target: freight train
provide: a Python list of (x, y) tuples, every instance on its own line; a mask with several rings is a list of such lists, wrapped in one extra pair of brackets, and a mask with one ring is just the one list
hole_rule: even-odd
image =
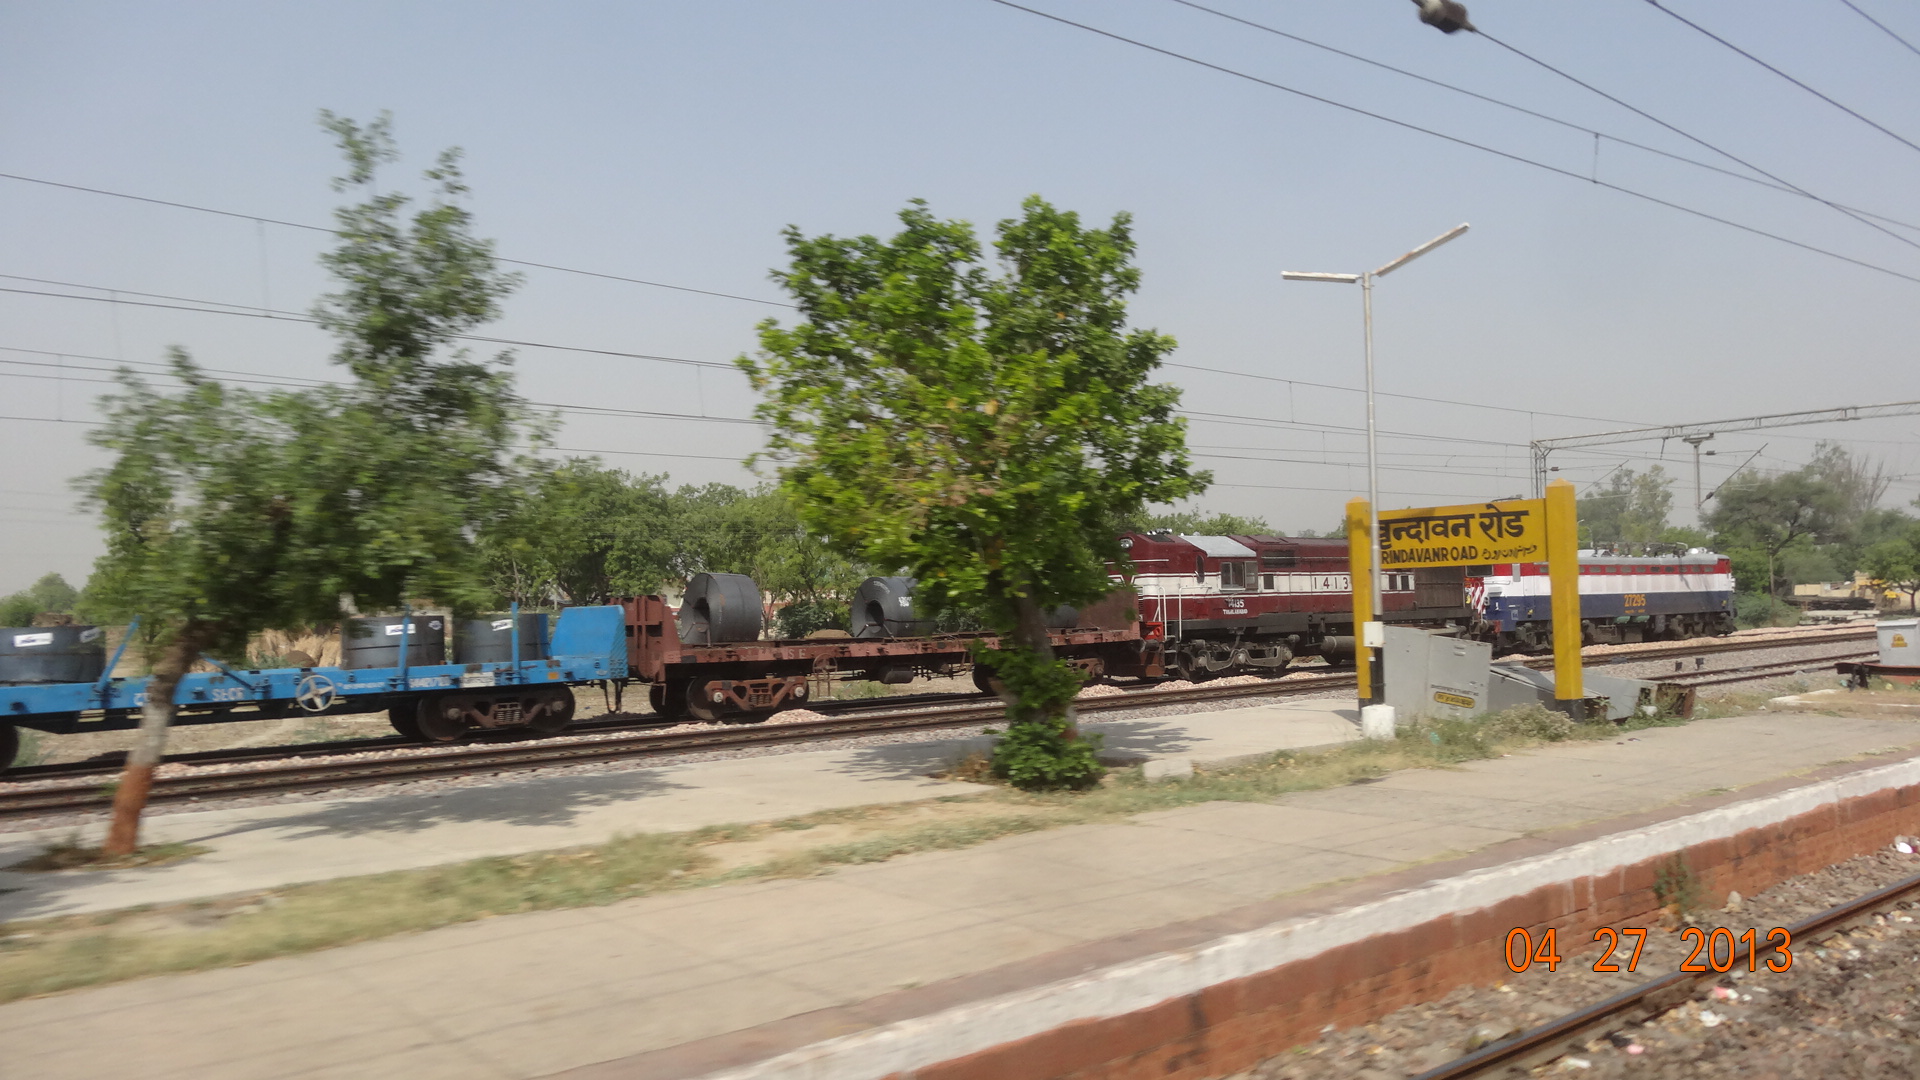
[[(911, 578), (871, 577), (852, 599), (850, 628), (794, 641), (764, 640), (764, 602), (758, 586), (741, 574), (694, 576), (677, 610), (658, 595), (563, 610), (548, 640), (545, 617), (517, 615), (463, 624), (449, 652), (441, 623), (428, 617), (364, 620), (374, 638), (349, 640), (344, 664), (237, 671), (223, 665), (185, 677), (176, 695), (181, 724), (386, 710), (393, 728), (415, 741), (452, 742), (474, 731), (521, 728), (544, 734), (566, 729), (573, 717), (575, 688), (600, 685), (616, 707), (631, 681), (645, 685), (653, 711), (663, 717), (747, 723), (808, 701), (823, 679), (865, 679), (891, 684), (969, 671), (982, 691), (996, 689), (991, 671), (972, 663), (971, 644), (991, 635), (941, 632), (913, 606)], [(1277, 536), (1185, 536), (1153, 531), (1119, 538), (1130, 562), (1112, 567), (1116, 591), (1099, 605), (1052, 612), (1049, 630), (1055, 652), (1089, 678), (1175, 676), (1198, 681), (1229, 673), (1278, 673), (1299, 656), (1316, 655), (1337, 667), (1353, 662), (1356, 633), (1345, 541)], [(12, 760), (18, 726), (59, 733), (136, 727), (146, 680), (114, 677), (97, 629), (0, 630), (0, 768)], [(1696, 549), (1683, 554), (1638, 557), (1582, 552), (1580, 577), (1584, 642), (1623, 642), (1724, 633), (1732, 629), (1732, 573), (1725, 557)], [(1551, 646), (1547, 576), (1539, 563), (1396, 571), (1385, 575), (1384, 610), (1388, 622), (1453, 628), (1505, 651), (1538, 651)]]

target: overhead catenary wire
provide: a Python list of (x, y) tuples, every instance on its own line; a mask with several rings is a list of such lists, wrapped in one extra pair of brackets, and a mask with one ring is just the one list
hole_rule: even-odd
[[(1759, 186), (1817, 201), (1813, 196), (1790, 185), (1705, 162), (1555, 116), (1345, 50), (1189, 0), (1169, 1), (1226, 20), (1471, 98), (1591, 136)], [(1837, 203), (1849, 211), (1909, 229), (1920, 230), (1920, 226), (1882, 214)]]
[[(93, 296), (0, 286), (2, 293), (221, 315), (318, 325), (319, 320), (303, 313), (286, 311), (263, 311), (256, 307), (212, 301), (186, 300), (181, 303), (163, 303), (156, 300), (132, 300), (120, 295)], [(738, 370), (734, 364), (628, 351), (565, 345), (484, 335), (454, 334), (450, 338), (462, 341), (654, 361), (685, 366)], [(68, 285), (116, 294), (125, 291), (85, 285)], [(127, 295), (156, 296), (127, 292)]]
[(1839, 1), (1898, 43), (1917, 55), (1920, 55), (1920, 49), (1861, 8), (1851, 0), (1841, 0)]
[[(337, 236), (338, 229), (254, 214), (209, 207), (12, 173), (0, 173), (0, 178), (85, 193), (151, 204)], [(770, 306), (794, 308), (790, 303), (650, 280), (541, 262), (496, 256), (495, 262), (541, 269)]]
[[(1740, 222), (1615, 183), (1356, 106), (1160, 46), (1007, 0), (989, 0), (989, 2), (1155, 53), (1417, 133), (1622, 194), (1735, 229), (1910, 282), (1920, 283), (1920, 277)], [(1868, 221), (1871, 226), (1908, 244), (1912, 242)]]
[(1832, 209), (1854, 220), (1909, 246), (1920, 247), (1920, 242), (1899, 234), (1858, 212), (1810, 192), (1760, 167), (1661, 118), (1514, 46), (1476, 26), (1473, 33), (1497, 46), (1665, 129)]
[(1912, 149), (1920, 152), (1920, 145), (1864, 115), (1697, 23), (1655, 0), (1645, 0), (1649, 5), (1704, 36), (1743, 57), (1811, 95)]
[[(263, 309), (252, 305), (116, 288), (24, 275), (0, 273), (0, 279), (23, 281), (109, 294), (104, 296), (86, 296), (0, 286), (0, 292), (140, 306), (315, 324), (319, 321), (304, 313)], [(614, 350), (598, 349), (480, 335), (456, 335), (460, 340), (648, 360), (690, 366), (738, 371), (734, 364)], [(1611, 423), (1635, 423), (1617, 418), (1589, 416), (1383, 391), (1380, 396), (1460, 407)], [(1364, 393), (1361, 388), (1279, 377), (1166, 360), (1161, 366), (1351, 393)]]

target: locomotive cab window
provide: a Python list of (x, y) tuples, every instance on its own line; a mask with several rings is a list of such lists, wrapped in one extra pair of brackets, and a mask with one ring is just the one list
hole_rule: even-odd
[(1206, 582), (1206, 573), (1205, 560), (1204, 556), (1196, 556), (1195, 563), (1195, 573), (1196, 581), (1202, 583)]
[(1221, 583), (1222, 589), (1245, 589), (1249, 587), (1249, 580), (1252, 576), (1250, 563), (1231, 561), (1222, 561), (1220, 565)]

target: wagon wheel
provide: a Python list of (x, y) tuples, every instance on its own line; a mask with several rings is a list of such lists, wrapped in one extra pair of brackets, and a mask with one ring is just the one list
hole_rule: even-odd
[(408, 700), (404, 702), (389, 705), (388, 710), (389, 723), (399, 734), (413, 741), (426, 741), (418, 723), (418, 701)]
[(528, 724), (532, 729), (542, 734), (557, 734), (565, 730), (571, 723), (575, 710), (575, 699), (571, 689), (564, 687), (554, 687), (529, 703), (544, 706), (539, 715)]
[(978, 691), (1003, 697), (1006, 697), (1006, 686), (989, 665), (975, 663), (972, 668), (971, 678)]
[(686, 684), (681, 681), (659, 681), (649, 684), (648, 690), (649, 705), (656, 714), (664, 719), (678, 719), (686, 714)]
[(720, 720), (724, 709), (708, 699), (704, 691), (704, 685), (697, 683), (689, 683), (683, 695), (687, 714), (696, 719), (711, 723)]
[(324, 712), (334, 704), (338, 696), (337, 687), (327, 675), (312, 674), (302, 678), (296, 687), (295, 700), (300, 707), (306, 711), (315, 713)]
[(460, 740), (468, 731), (463, 709), (458, 698), (450, 696), (444, 696), (437, 698), (422, 698), (417, 706), (416, 723), (423, 741), (433, 743), (448, 743)]

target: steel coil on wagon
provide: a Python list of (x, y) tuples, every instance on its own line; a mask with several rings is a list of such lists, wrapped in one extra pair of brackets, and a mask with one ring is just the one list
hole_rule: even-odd
[(440, 616), (416, 615), (409, 617), (364, 617), (349, 619), (345, 625), (342, 644), (342, 667), (353, 670), (398, 667), (401, 659), (400, 648), (403, 636), (406, 640), (406, 662), (411, 667), (443, 664), (446, 656), (446, 619)]
[[(511, 613), (500, 613), (481, 618), (458, 622), (454, 646), (454, 663), (467, 664), (512, 661), (515, 621)], [(546, 660), (548, 652), (547, 616), (542, 613), (523, 613), (518, 616), (519, 660)]]
[(935, 621), (921, 616), (913, 605), (913, 593), (917, 583), (915, 578), (899, 576), (875, 576), (867, 579), (857, 591), (850, 606), (850, 634), (857, 639), (890, 638), (925, 636), (936, 632)]
[(689, 581), (678, 617), (677, 628), (681, 644), (696, 645), (754, 641), (760, 638), (764, 625), (764, 613), (761, 594), (755, 582), (747, 575), (724, 573), (700, 573)]
[(91, 682), (100, 678), (105, 668), (104, 632), (96, 626), (39, 627), (0, 628), (0, 685), (23, 685)]

